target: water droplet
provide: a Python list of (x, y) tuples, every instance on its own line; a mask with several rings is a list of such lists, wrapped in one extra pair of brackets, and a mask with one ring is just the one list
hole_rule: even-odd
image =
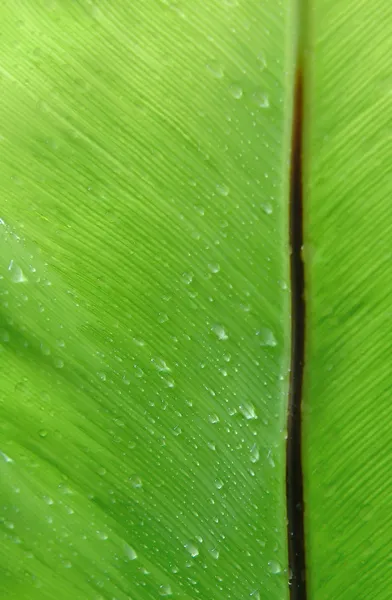
[(143, 487), (143, 483), (141, 478), (137, 475), (132, 475), (129, 480), (131, 484), (132, 487), (136, 489), (139, 489)]
[(135, 376), (138, 378), (142, 378), (144, 376), (144, 372), (141, 368), (136, 365), (134, 365), (135, 372)]
[(277, 574), (281, 573), (281, 568), (280, 564), (276, 561), (274, 560), (272, 560), (268, 562), (268, 566), (271, 573), (273, 574)]
[(205, 214), (205, 209), (204, 207), (199, 205), (195, 205), (194, 207), (196, 211), (200, 216), (204, 216)]
[(252, 463), (256, 463), (259, 461), (260, 455), (259, 450), (256, 444), (254, 444), (251, 449), (250, 452), (250, 459)]
[(229, 91), (232, 96), (237, 100), (241, 99), (243, 95), (243, 91), (241, 87), (239, 85), (233, 84), (229, 87)]
[(143, 575), (148, 575), (150, 574), (150, 570), (149, 572), (145, 567), (140, 567), (139, 570)]
[(257, 57), (257, 59), (259, 63), (261, 69), (263, 69), (267, 66), (267, 62), (265, 56), (263, 52), (260, 52)]
[(185, 284), (188, 285), (192, 283), (193, 279), (193, 273), (185, 272), (182, 274), (182, 278)]
[(175, 386), (175, 381), (171, 378), (166, 378), (165, 380), (164, 378), (165, 385), (169, 388), (174, 388)]
[(256, 413), (255, 408), (251, 403), (244, 403), (239, 406), (240, 411), (247, 420), (251, 420), (256, 419), (258, 418)]
[(259, 338), (261, 338), (260, 342), (262, 346), (270, 347), (274, 347), (277, 346), (277, 341), (273, 333), (270, 329), (266, 328), (262, 328), (256, 332), (256, 335), (261, 337)]
[(10, 463), (14, 462), (12, 458), (11, 458), (6, 454), (4, 452), (0, 451), (0, 456), (6, 463)]
[(176, 437), (177, 436), (181, 435), (182, 431), (181, 427), (177, 425), (173, 428), (173, 433)]
[(171, 372), (171, 370), (170, 368), (165, 361), (161, 358), (155, 358), (157, 359), (152, 359), (152, 361), (158, 371), (166, 373)]
[(211, 273), (215, 274), (219, 272), (220, 270), (220, 265), (217, 263), (211, 263), (207, 265)]
[(40, 347), (41, 351), (44, 356), (49, 356), (51, 354), (51, 350), (50, 349), (46, 344), (42, 343), (41, 343)]
[(272, 456), (272, 452), (270, 449), (267, 454), (267, 459), (269, 463), (272, 468), (276, 468), (274, 467), (276, 466)]
[(222, 480), (218, 479), (215, 479), (215, 486), (218, 490), (222, 489), (224, 484)]
[(220, 420), (218, 415), (216, 414), (210, 414), (208, 418), (209, 422), (212, 424), (216, 424)]
[(224, 197), (226, 197), (229, 195), (230, 191), (229, 187), (225, 184), (223, 183), (221, 183), (216, 185), (216, 190), (218, 194)]
[(132, 561), (136, 559), (137, 559), (137, 555), (136, 551), (130, 546), (131, 545), (125, 544), (124, 548), (127, 558)]
[(103, 541), (105, 541), (108, 539), (108, 535), (105, 532), (99, 531), (96, 532), (98, 538)]
[(225, 329), (222, 325), (216, 325), (212, 327), (212, 330), (219, 340), (224, 341), (228, 339), (228, 335)]
[(222, 65), (217, 61), (213, 60), (208, 62), (206, 66), (206, 67), (208, 71), (214, 78), (221, 79), (224, 75), (224, 71)]
[(271, 205), (272, 204), (265, 203), (260, 205), (262, 206), (261, 207), (264, 212), (268, 215), (272, 214), (273, 213), (273, 209)]
[(254, 102), (259, 106), (259, 107), (264, 109), (269, 108), (270, 104), (269, 99), (267, 94), (263, 92), (255, 92), (252, 97)]
[(172, 589), (170, 585), (168, 584), (160, 586), (159, 593), (160, 596), (164, 597), (171, 596), (172, 594)]
[(184, 545), (185, 548), (192, 557), (193, 558), (197, 557), (199, 555), (199, 551), (197, 547), (193, 544), (192, 543), (188, 543)]
[(8, 267), (9, 272), (10, 270), (11, 277), (11, 281), (14, 283), (24, 283), (29, 282), (27, 278), (24, 274), (22, 270), (19, 266), (15, 264), (13, 260), (12, 259)]
[(284, 281), (279, 280), (281, 281), (278, 282), (282, 290), (286, 291), (287, 289), (288, 291), (288, 284)]
[(45, 429), (41, 429), (39, 432), (39, 436), (42, 438), (43, 438), (47, 437), (48, 433), (49, 432)]

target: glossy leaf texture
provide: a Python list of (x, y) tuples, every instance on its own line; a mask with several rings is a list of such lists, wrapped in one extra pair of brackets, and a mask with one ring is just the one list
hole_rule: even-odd
[(292, 3), (225, 0), (174, 2), (16, 0), (0, 3), (1, 245), (1, 399), (0, 460), (1, 492), (0, 593), (4, 599), (146, 600), (161, 597), (225, 600), (242, 598), (284, 600), (288, 595), (285, 477), (285, 445), (290, 347), (288, 215), (289, 171), (295, 31)]
[(306, 137), (305, 216), (305, 252), (307, 280), (307, 352), (305, 369), (303, 451), (305, 486), (305, 523), (307, 550), (307, 576), (310, 598), (319, 600), (388, 599), (392, 597), (392, 582), (390, 573), (392, 490), (390, 473), (392, 468), (392, 439), (390, 431), (391, 359), (392, 332), (391, 328), (392, 234), (391, 63), (392, 5), (388, 1), (366, 2), (319, 0), (310, 11), (307, 102), (309, 121)]

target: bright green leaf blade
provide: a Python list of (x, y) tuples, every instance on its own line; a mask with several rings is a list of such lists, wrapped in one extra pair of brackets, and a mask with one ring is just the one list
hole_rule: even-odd
[(323, 0), (316, 3), (311, 26), (312, 51), (309, 60), (311, 81), (308, 102), (311, 112), (307, 156), (309, 162), (305, 200), (305, 250), (307, 269), (307, 347), (304, 410), (304, 456), (307, 559), (310, 600), (352, 600), (360, 598), (389, 599), (392, 595), (392, 581), (388, 568), (392, 535), (391, 514), (392, 510), (390, 410), (392, 332), (389, 324), (392, 271), (391, 253), (392, 217), (392, 194), (390, 125), (392, 121), (390, 56), (392, 27), (392, 6), (389, 1), (365, 2)]
[(2, 348), (0, 463), (2, 487), (1, 595), (10, 599), (156, 599), (160, 595), (188, 599), (286, 598), (288, 590), (284, 458), (289, 355), (288, 174), (293, 57), (292, 17), (288, 3), (218, 1), (177, 4), (168, 2), (30, 2), (26, 0), (1, 6), (1, 178), (3, 190), (1, 238)]

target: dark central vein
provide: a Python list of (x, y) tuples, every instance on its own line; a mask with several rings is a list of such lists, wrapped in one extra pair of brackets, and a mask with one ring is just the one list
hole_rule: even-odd
[(289, 553), (290, 585), (290, 600), (306, 600), (304, 524), (303, 481), (301, 447), (301, 405), (303, 382), (304, 356), (305, 305), (304, 294), (304, 267), (302, 257), (303, 233), (302, 176), (303, 97), (302, 88), (302, 72), (300, 64), (297, 72), (295, 86), (291, 166), (290, 232), (291, 260), (292, 317), (292, 344), (290, 389), (288, 413), (287, 471), (288, 546)]

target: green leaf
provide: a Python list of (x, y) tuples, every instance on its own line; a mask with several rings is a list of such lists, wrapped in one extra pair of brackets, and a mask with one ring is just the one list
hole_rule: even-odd
[(392, 342), (390, 319), (392, 268), (391, 256), (392, 190), (390, 171), (392, 162), (390, 127), (392, 119), (390, 49), (392, 6), (388, 1), (366, 2), (322, 0), (315, 3), (308, 29), (311, 33), (311, 58), (309, 62), (309, 118), (306, 155), (308, 160), (305, 195), (305, 248), (307, 271), (307, 348), (304, 397), (304, 432), (303, 447), (305, 486), (305, 519), (309, 597), (319, 600), (371, 598), (382, 600), (391, 598), (391, 580), (389, 569), (392, 530), (390, 514), (392, 510), (391, 477), (390, 391), (391, 387), (390, 350)]
[(3, 511), (0, 548), (2, 597), (9, 599), (155, 599), (161, 596), (213, 599), (266, 598), (280, 600), (288, 597), (285, 480), (285, 440), (290, 346), (288, 217), (289, 171), (295, 34), (293, 9), (289, 2), (219, 0), (182, 3), (148, 0), (143, 2), (22, 0), (0, 5), (1, 146), (0, 177), (2, 182), (1, 245), (1, 399), (0, 462)]

